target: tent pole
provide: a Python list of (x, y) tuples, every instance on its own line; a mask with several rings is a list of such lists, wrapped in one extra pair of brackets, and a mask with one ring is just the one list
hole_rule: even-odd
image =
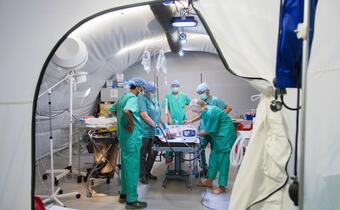
[(309, 51), (310, 51), (309, 47), (310, 35), (309, 37), (310, 25), (310, 0), (305, 0), (304, 3), (304, 19), (303, 23), (305, 27), (306, 31), (305, 29), (306, 34), (303, 38), (303, 42), (302, 63), (302, 102), (301, 119), (301, 123), (300, 146), (300, 167), (299, 165), (300, 172), (298, 177), (299, 181), (299, 199), (300, 209), (304, 209), (303, 203), (304, 197), (304, 172), (305, 154), (306, 132), (306, 116), (307, 94), (307, 73), (309, 58)]
[(69, 170), (72, 170), (72, 152), (73, 150), (72, 146), (73, 128), (73, 91), (74, 81), (74, 77), (70, 77), (69, 81), (70, 87), (70, 92), (69, 90), (70, 95), (69, 98), (70, 102), (69, 107), (69, 163), (68, 165), (71, 169)]

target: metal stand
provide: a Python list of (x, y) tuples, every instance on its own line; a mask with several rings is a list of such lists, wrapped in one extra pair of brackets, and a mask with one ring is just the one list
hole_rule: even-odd
[(190, 191), (192, 186), (191, 179), (191, 174), (188, 173), (182, 170), (181, 165), (181, 161), (183, 156), (183, 152), (175, 152), (175, 166), (174, 170), (169, 170), (169, 166), (163, 180), (162, 187), (166, 188), (167, 180), (170, 179), (183, 180), (187, 182), (187, 186)]
[(63, 192), (59, 186), (55, 192), (54, 186), (55, 186), (54, 171), (54, 156), (53, 152), (54, 152), (53, 148), (53, 144), (52, 125), (51, 104), (51, 87), (48, 91), (49, 100), (48, 105), (49, 103), (49, 131), (50, 135), (49, 140), (50, 138), (50, 152), (51, 170), (50, 169), (51, 176), (51, 195), (39, 195), (39, 197), (44, 198), (43, 203), (45, 204), (49, 202), (55, 202), (61, 206), (65, 206), (64, 205), (58, 198), (62, 198), (73, 197), (80, 198), (81, 196), (79, 192), (74, 192), (70, 193), (62, 194)]
[[(59, 180), (67, 175), (72, 173), (72, 171), (77, 171), (78, 173), (78, 184), (79, 182), (79, 177), (85, 177), (86, 173), (79, 170), (81, 169), (74, 169), (72, 168), (72, 164), (73, 138), (73, 90), (75, 82), (75, 78), (76, 74), (74, 71), (72, 71), (69, 73), (61, 80), (46, 91), (39, 95), (39, 97), (45, 94), (50, 90), (51, 90), (66, 80), (69, 80), (70, 86), (68, 87), (70, 87), (69, 91), (70, 95), (69, 102), (70, 100), (69, 109), (69, 161), (68, 166), (67, 166), (63, 169), (55, 169), (53, 172), (59, 174), (55, 176), (53, 175), (51, 176), (54, 177), (55, 183), (54, 181), (56, 187), (59, 183)], [(47, 170), (43, 176), (43, 179), (46, 180), (48, 176), (48, 174), (51, 174), (51, 170)]]
[[(89, 132), (89, 136), (91, 141), (92, 142), (95, 149), (98, 153), (100, 155), (100, 159), (95, 163), (90, 171), (87, 176), (86, 189), (87, 198), (88, 197), (92, 197), (93, 191), (92, 193), (91, 184), (93, 181), (92, 177), (94, 173), (98, 170), (98, 166), (103, 163), (106, 164), (110, 164), (113, 170), (111, 173), (107, 174), (103, 177), (101, 178), (106, 178), (106, 183), (108, 184), (110, 183), (110, 179), (113, 178), (114, 174), (116, 171), (118, 148), (118, 143), (115, 139), (111, 137), (107, 137), (100, 140), (96, 140), (92, 137), (93, 132)], [(110, 155), (113, 155), (113, 159), (114, 165), (110, 162), (108, 153), (112, 148), (114, 149), (112, 154)], [(108, 146), (104, 151), (100, 148), (99, 143), (106, 143), (109, 145)]]

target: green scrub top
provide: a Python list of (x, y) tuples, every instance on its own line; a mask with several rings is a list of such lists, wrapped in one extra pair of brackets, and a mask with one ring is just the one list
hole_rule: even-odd
[(216, 106), (221, 109), (224, 110), (224, 109), (226, 106), (226, 105), (222, 100), (215, 96), (212, 96), (208, 98), (205, 102), (209, 105)]
[[(140, 150), (142, 142), (142, 126), (139, 113), (137, 100), (137, 96), (130, 92), (128, 92), (123, 95), (119, 97), (119, 98), (113, 105), (110, 109), (111, 112), (117, 112), (117, 132), (120, 146), (122, 150), (129, 151), (135, 151)], [(126, 126), (128, 125), (128, 121), (126, 119), (124, 115), (124, 110), (128, 110), (132, 113), (133, 117), (134, 124), (135, 126), (133, 132), (131, 133), (126, 130)]]
[(204, 111), (200, 114), (202, 122), (203, 122), (204, 131), (208, 132), (212, 137), (212, 150), (219, 152), (226, 152), (230, 151), (234, 143), (235, 139), (235, 128), (231, 118), (222, 110), (216, 106), (212, 106), (208, 105), (206, 110)]
[(181, 92), (179, 93), (177, 97), (173, 94), (171, 92), (166, 95), (164, 100), (163, 101), (162, 107), (165, 108), (166, 103), (165, 102), (166, 98), (168, 101), (168, 109), (171, 117), (173, 121), (174, 124), (176, 120), (180, 126), (186, 118), (185, 112), (186, 110), (186, 106), (189, 105), (190, 101), (189, 97), (183, 93)]
[[(222, 100), (217, 97), (213, 96), (210, 97), (206, 100), (205, 101), (208, 105), (215, 106), (223, 110), (225, 110), (223, 109), (227, 106), (226, 105)], [(203, 127), (203, 125), (202, 120), (201, 122), (198, 129), (200, 131), (204, 130)]]
[[(158, 125), (160, 124), (160, 120), (161, 114), (159, 105), (157, 100), (155, 99), (157, 98), (147, 96), (141, 93), (138, 96), (138, 104), (139, 112), (146, 112), (151, 119)], [(144, 118), (141, 118), (143, 130), (143, 137), (148, 138), (149, 138), (155, 135), (155, 128), (151, 126), (142, 119)]]

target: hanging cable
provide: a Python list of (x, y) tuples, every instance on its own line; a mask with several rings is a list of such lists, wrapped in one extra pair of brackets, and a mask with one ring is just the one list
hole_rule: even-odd
[[(299, 109), (301, 108), (297, 109), (296, 118), (296, 124), (295, 141), (295, 149), (294, 166), (294, 175), (297, 176), (297, 166), (298, 150), (298, 144), (299, 128)], [(298, 87), (297, 94), (297, 107), (301, 106), (300, 105), (300, 90)]]
[[(295, 206), (298, 206), (299, 188), (299, 183), (297, 177), (297, 171), (298, 161), (297, 163), (298, 155), (298, 146), (299, 128), (299, 109), (297, 109), (296, 118), (296, 128), (295, 137), (295, 141), (294, 164), (294, 168), (293, 177), (290, 178), (294, 181), (290, 184), (288, 192), (291, 199), (294, 203)], [(298, 89), (297, 92), (297, 107), (301, 106), (300, 105), (300, 89)]]
[(201, 205), (205, 207), (206, 208), (210, 209), (211, 210), (217, 210), (217, 209), (210, 207), (204, 204), (204, 199), (207, 193), (207, 188), (206, 188), (203, 196), (201, 200)]
[[(299, 104), (296, 108), (292, 108), (287, 105), (286, 104), (284, 101), (284, 97), (285, 96), (281, 95), (280, 96), (281, 101), (284, 106), (285, 107), (289, 110), (293, 111), (297, 111), (302, 108), (300, 106)], [(299, 93), (299, 88), (298, 91)], [(298, 97), (299, 99), (299, 96)]]
[[(292, 177), (293, 181), (291, 184), (289, 188), (289, 195), (295, 205), (298, 205), (298, 191), (297, 172), (297, 159), (298, 155), (297, 151), (298, 147), (299, 125), (299, 111), (301, 107), (300, 106), (300, 90), (298, 87), (297, 92), (297, 103), (296, 107), (299, 107), (296, 109), (290, 109), (288, 110), (296, 111), (296, 123), (295, 140), (295, 144), (294, 163), (294, 177)], [(253, 206), (264, 201), (283, 188), (288, 182), (289, 180), (288, 176), (283, 185), (278, 188), (266, 196), (262, 199), (256, 201), (247, 207), (247, 210), (248, 210)], [(287, 161), (285, 168), (286, 173), (289, 177), (287, 170), (288, 163), (289, 161)], [(292, 146), (290, 140), (288, 139), (289, 144), (292, 149)], [(289, 157), (291, 156), (292, 152), (291, 153)]]

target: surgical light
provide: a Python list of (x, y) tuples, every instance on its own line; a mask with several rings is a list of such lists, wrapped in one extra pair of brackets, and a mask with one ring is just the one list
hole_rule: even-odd
[(193, 16), (176, 16), (178, 17), (174, 17), (171, 19), (171, 23), (173, 27), (195, 27), (197, 26), (197, 22)]
[(88, 53), (87, 48), (84, 42), (81, 40), (75, 37), (70, 37), (66, 38), (62, 45), (58, 48), (51, 60), (51, 62), (57, 69), (62, 70), (73, 71), (77, 71), (83, 67), (86, 63), (88, 59)]

